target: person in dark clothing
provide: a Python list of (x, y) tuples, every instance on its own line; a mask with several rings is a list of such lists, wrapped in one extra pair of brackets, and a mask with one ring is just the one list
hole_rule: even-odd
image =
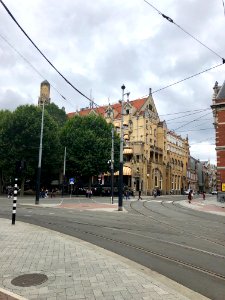
[(139, 194), (138, 199), (139, 201), (141, 199), (142, 201), (141, 192), (141, 190), (139, 190)]
[(192, 198), (193, 200), (193, 194), (191, 189), (188, 194), (188, 202), (191, 203)]

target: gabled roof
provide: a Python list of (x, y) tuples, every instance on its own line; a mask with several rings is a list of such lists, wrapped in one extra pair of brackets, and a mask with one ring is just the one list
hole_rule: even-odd
[(225, 100), (225, 82), (224, 82), (219, 91), (217, 95), (216, 99), (221, 100)]
[[(101, 107), (93, 108), (84, 108), (77, 112), (72, 112), (67, 114), (68, 118), (72, 118), (73, 116), (77, 114), (81, 116), (85, 116), (89, 114), (92, 111), (97, 112), (95, 113), (102, 115), (104, 118), (105, 111), (107, 110), (108, 106), (99, 106)], [(131, 105), (132, 106), (138, 111), (142, 108), (148, 98), (146, 97), (147, 98), (143, 98), (130, 101), (129, 102)], [(112, 105), (111, 106), (115, 112), (114, 117), (116, 119), (120, 119), (121, 117), (121, 103), (116, 103)]]

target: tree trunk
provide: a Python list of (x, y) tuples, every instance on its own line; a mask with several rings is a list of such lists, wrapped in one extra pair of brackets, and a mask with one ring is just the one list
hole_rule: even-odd
[(89, 176), (89, 180), (88, 187), (90, 191), (91, 188), (92, 180), (92, 176)]
[(24, 196), (24, 189), (25, 181), (25, 177), (22, 177), (21, 180), (20, 194), (20, 196)]
[(2, 167), (0, 170), (0, 194), (4, 193), (3, 192), (3, 176)]

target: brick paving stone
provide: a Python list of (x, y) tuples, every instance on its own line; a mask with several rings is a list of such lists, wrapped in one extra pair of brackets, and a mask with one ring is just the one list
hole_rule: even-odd
[[(127, 264), (127, 260), (116, 255), (85, 242), (62, 234), (39, 227), (18, 222), (16, 223), (16, 227), (12, 227), (9, 220), (0, 219), (1, 234), (0, 253), (0, 286), (17, 294), (22, 295), (27, 299), (68, 300), (81, 299), (102, 300), (161, 299), (177, 299), (181, 300), (188, 299), (179, 293), (156, 280), (151, 276), (144, 273), (135, 267)], [(37, 273), (45, 274), (48, 278), (46, 282), (38, 286), (34, 286), (25, 288), (21, 287), (16, 287), (11, 284), (11, 280), (20, 274)]]

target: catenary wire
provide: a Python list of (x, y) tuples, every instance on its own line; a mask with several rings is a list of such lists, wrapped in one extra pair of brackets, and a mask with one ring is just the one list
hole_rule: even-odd
[(197, 120), (198, 120), (207, 115), (211, 114), (211, 112), (209, 112), (195, 119), (184, 124), (180, 126), (173, 130), (176, 131), (181, 128), (196, 121)]
[[(94, 99), (91, 99), (85, 95), (74, 86), (70, 82), (70, 81), (65, 78), (56, 68), (48, 59), (36, 45), (28, 35), (25, 31), (20, 25), (7, 7), (2, 0), (0, 0), (1, 3), (7, 12), (20, 29), (29, 40), (34, 46), (38, 51), (45, 59), (55, 70), (71, 87), (84, 97), (89, 100), (91, 104), (96, 106), (96, 108), (100, 106), (92, 100)], [(153, 93), (155, 93), (165, 89), (172, 86), (189, 79), (196, 76), (213, 69), (222, 65), (225, 63), (225, 60), (223, 60), (223, 63), (207, 69), (198, 73), (188, 77), (176, 82), (159, 89), (152, 92)], [(149, 5), (151, 5), (150, 4), (146, 1)], [(159, 11), (155, 8), (158, 12), (160, 12)]]
[(187, 132), (200, 131), (210, 130), (214, 129), (215, 131), (214, 127), (210, 127), (212, 128), (204, 128), (200, 129), (186, 130), (179, 130), (175, 132)]
[(195, 74), (187, 77), (183, 79), (173, 83), (161, 88), (154, 91), (152, 91), (152, 95), (153, 94), (168, 88), (180, 83), (192, 78), (202, 74), (206, 72), (216, 68), (223, 65), (225, 63), (225, 59), (224, 62), (209, 68)]
[[(88, 100), (92, 103), (94, 103), (92, 99), (91, 99), (74, 86), (69, 80), (65, 77), (64, 76), (51, 62), (44, 54), (39, 48), (28, 35), (25, 31), (20, 25), (10, 11), (7, 7), (2, 0), (0, 0), (1, 3), (9, 15), (17, 25), (23, 33), (33, 45), (44, 58), (51, 66), (66, 82), (77, 92), (82, 96)], [(95, 104), (97, 105), (96, 102)]]
[[(32, 65), (29, 61), (29, 60), (24, 57), (10, 42), (0, 33), (0, 37), (17, 53), (33, 70), (41, 77), (45, 80), (46, 79), (37, 68)], [(66, 98), (66, 97), (61, 94), (55, 86), (51, 84), (51, 88), (52, 88), (66, 101), (73, 107), (74, 107), (73, 103)]]
[[(13, 50), (27, 63), (38, 75), (44, 79), (46, 79), (41, 73), (38, 69), (33, 66), (28, 59), (23, 56), (8, 40), (0, 33), (0, 36)], [(196, 113), (204, 111), (212, 108), (207, 108), (205, 109), (190, 110), (186, 111), (172, 113), (159, 115), (160, 117), (165, 116), (173, 115), (182, 114), (189, 112), (191, 112), (190, 116), (191, 114), (192, 116), (193, 112), (197, 112)], [(55, 86), (51, 84), (51, 86), (63, 99), (64, 100), (68, 102), (72, 107), (74, 107), (73, 103), (70, 101), (64, 96), (63, 96)], [(171, 120), (167, 120), (167, 122), (170, 122), (174, 120), (175, 119), (169, 119)], [(181, 118), (186, 117), (186, 115), (182, 115), (184, 116), (178, 117)], [(95, 108), (98, 109), (98, 107)], [(187, 116), (189, 116), (188, 114)]]
[[(166, 121), (166, 123), (171, 123), (169, 122), (178, 123), (184, 123), (184, 121)], [(212, 120), (212, 118), (206, 118), (208, 119), (204, 119), (204, 123), (207, 121)], [(203, 120), (198, 120), (201, 121)], [(196, 122), (198, 122), (197, 120)]]
[(203, 43), (198, 39), (188, 32), (174, 21), (173, 19), (168, 16), (164, 14), (160, 11), (154, 6), (149, 2), (146, 0), (143, 1), (145, 2), (155, 10), (164, 18), (171, 23), (175, 25), (184, 32), (192, 38), (199, 43), (204, 47), (208, 49), (209, 51), (213, 53), (218, 57), (222, 59), (222, 64), (224, 64), (225, 63), (225, 59), (213, 50)]
[(159, 114), (160, 117), (165, 116), (173, 115), (186, 113), (193, 112), (191, 113), (196, 112), (201, 112), (212, 108), (204, 108), (202, 109), (190, 110), (178, 112), (166, 114)]
[[(198, 114), (199, 112), (195, 112), (193, 113), (192, 113), (180, 116), (172, 119), (166, 120), (166, 122), (175, 120), (190, 116), (195, 115), (193, 114)], [(200, 112), (204, 112), (204, 111), (211, 110), (211, 108), (207, 108), (209, 109), (205, 109), (201, 111)]]

